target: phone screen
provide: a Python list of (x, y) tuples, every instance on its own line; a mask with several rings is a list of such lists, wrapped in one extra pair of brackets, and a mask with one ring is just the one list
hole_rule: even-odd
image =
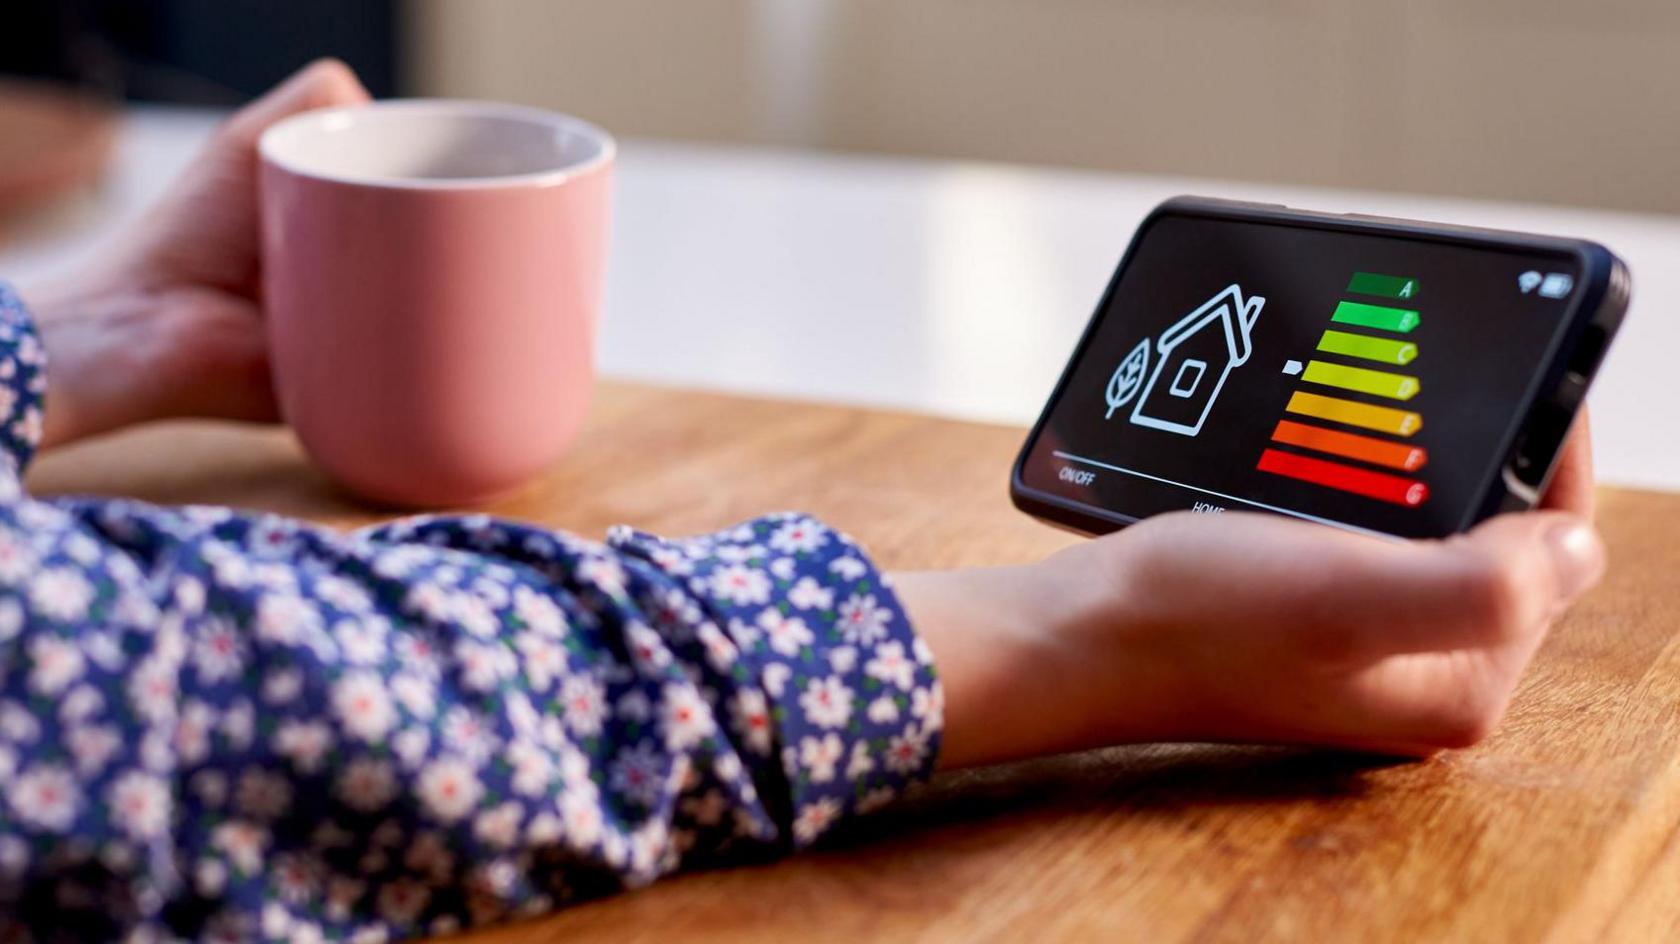
[(1153, 219), (1139, 236), (1027, 452), (1020, 479), (1029, 488), (1131, 520), (1171, 510), (1260, 510), (1404, 537), (1438, 536), (1464, 529), (1503, 463), (1514, 431), (1555, 340), (1565, 326), (1581, 280), (1580, 261), (1568, 252), (1525, 251), (1398, 236), (1343, 232), (1300, 224), (1229, 220), (1168, 212)]

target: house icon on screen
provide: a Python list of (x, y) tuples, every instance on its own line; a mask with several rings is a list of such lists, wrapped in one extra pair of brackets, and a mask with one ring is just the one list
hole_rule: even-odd
[(1239, 285), (1231, 284), (1167, 329), (1156, 339), (1156, 365), (1130, 418), (1133, 424), (1196, 437), (1231, 371), (1248, 360), (1252, 349), (1251, 332), (1266, 300), (1258, 295), (1245, 298)]

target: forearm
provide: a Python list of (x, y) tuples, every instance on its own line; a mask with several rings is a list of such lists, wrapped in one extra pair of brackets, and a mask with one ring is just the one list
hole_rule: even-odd
[[(1160, 740), (1182, 731), (1187, 710), (1167, 659), (1151, 654), (1144, 645), (1127, 645), (1127, 628), (1114, 618), (1116, 600), (1130, 595), (1124, 574), (1097, 575), (1063, 555), (1035, 564), (996, 568), (902, 573), (894, 576), (902, 601), (940, 669), (946, 700), (946, 734), (939, 767), (950, 769), (1120, 743)], [(1099, 633), (1109, 639), (1102, 646), (1092, 644)]]

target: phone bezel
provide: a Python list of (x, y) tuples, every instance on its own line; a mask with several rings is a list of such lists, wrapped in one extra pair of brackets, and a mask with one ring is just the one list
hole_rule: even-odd
[[(1502, 435), (1493, 465), (1484, 471), (1478, 494), (1454, 530), (1460, 532), (1497, 513), (1532, 508), (1550, 480), (1558, 452), (1625, 313), (1631, 284), (1625, 264), (1605, 247), (1592, 241), (1357, 214), (1337, 214), (1222, 199), (1184, 196), (1172, 198), (1155, 207), (1138, 226), (1011, 468), (1010, 487), (1011, 502), (1019, 509), (1049, 523), (1091, 535), (1111, 532), (1142, 519), (1119, 511), (1072, 500), (1027, 486), (1023, 476), (1026, 462), (1099, 326), (1144, 234), (1159, 219), (1170, 214), (1210, 220), (1290, 225), (1357, 235), (1374, 235), (1469, 247), (1557, 254), (1573, 257), (1580, 267), (1581, 282), (1545, 355), (1544, 366), (1531, 381)], [(1576, 362), (1588, 332), (1600, 332), (1590, 365)]]

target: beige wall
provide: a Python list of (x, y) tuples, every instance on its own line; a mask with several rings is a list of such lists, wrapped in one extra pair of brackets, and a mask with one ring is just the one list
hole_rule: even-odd
[(419, 0), (415, 25), (412, 83), (425, 93), (506, 98), (574, 110), (627, 134), (814, 146), (1680, 211), (1680, 3), (1667, 0), (941, 0)]

